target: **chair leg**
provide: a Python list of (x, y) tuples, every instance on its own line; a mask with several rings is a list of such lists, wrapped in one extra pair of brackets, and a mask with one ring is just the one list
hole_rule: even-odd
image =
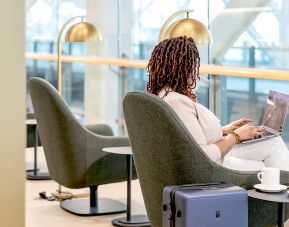
[(92, 216), (105, 215), (121, 213), (125, 213), (127, 208), (126, 205), (118, 201), (107, 198), (102, 198), (98, 199), (98, 186), (91, 186), (90, 189), (90, 198), (88, 199), (70, 199), (61, 201), (60, 204), (61, 208), (73, 214), (81, 216)]

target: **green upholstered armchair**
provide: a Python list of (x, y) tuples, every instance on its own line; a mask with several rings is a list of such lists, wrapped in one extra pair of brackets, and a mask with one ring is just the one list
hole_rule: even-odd
[(125, 212), (126, 208), (124, 204), (114, 200), (108, 199), (97, 199), (97, 186), (105, 184), (124, 181), (127, 179), (126, 162), (126, 157), (121, 155), (111, 154), (101, 151), (105, 147), (120, 147), (129, 145), (129, 139), (126, 137), (114, 137), (110, 127), (106, 125), (82, 126), (74, 116), (69, 108), (57, 91), (52, 85), (45, 80), (38, 78), (32, 78), (29, 82), (29, 87), (37, 121), (40, 135), (50, 175), (53, 180), (66, 187), (74, 189), (90, 187), (90, 201), (87, 199), (75, 199), (62, 201), (60, 204), (62, 208), (74, 214), (86, 216), (91, 215), (98, 215)]
[[(162, 196), (163, 188), (168, 185), (176, 185), (196, 183), (204, 183), (225, 181), (238, 185), (247, 189), (251, 189), (253, 185), (259, 182), (256, 176), (257, 172), (243, 172), (231, 170), (223, 167), (210, 160), (196, 142), (172, 108), (160, 98), (154, 95), (144, 92), (129, 92), (125, 97), (123, 101), (123, 106), (125, 119), (132, 149), (145, 204), (150, 222), (153, 227), (158, 227), (162, 226)], [(277, 203), (267, 202), (249, 198), (249, 226), (270, 226), (277, 224)], [(281, 171), (281, 182), (289, 182), (289, 176), (288, 172)], [(286, 207), (286, 218), (288, 218), (288, 207)]]

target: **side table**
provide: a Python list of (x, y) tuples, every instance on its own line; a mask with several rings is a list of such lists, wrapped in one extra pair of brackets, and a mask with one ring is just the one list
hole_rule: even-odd
[(123, 155), (126, 155), (127, 159), (127, 211), (127, 216), (122, 218), (119, 218), (112, 220), (112, 224), (115, 226), (136, 227), (150, 227), (150, 224), (148, 220), (146, 215), (136, 215), (132, 216), (131, 213), (131, 190), (132, 170), (132, 152), (131, 147), (109, 147), (107, 148), (103, 148), (102, 150), (106, 152), (111, 153)]
[(278, 227), (284, 227), (285, 208), (285, 203), (289, 203), (289, 195), (287, 191), (287, 190), (277, 193), (266, 193), (255, 189), (252, 189), (248, 191), (248, 196), (252, 198), (268, 201), (274, 202), (278, 203)]
[(34, 166), (33, 170), (28, 172), (27, 175), (27, 179), (30, 180), (51, 180), (51, 179), (48, 173), (40, 173), (38, 172), (37, 161), (37, 156), (38, 138), (38, 134), (37, 121), (34, 119), (28, 119), (25, 121), (26, 125), (30, 125), (34, 127)]

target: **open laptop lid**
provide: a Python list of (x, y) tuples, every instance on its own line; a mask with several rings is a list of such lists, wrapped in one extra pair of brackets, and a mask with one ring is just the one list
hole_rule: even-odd
[(262, 122), (262, 126), (264, 126), (267, 128), (272, 129), (273, 132), (280, 132), (277, 134), (281, 133), (283, 129), (287, 111), (288, 106), (289, 102), (289, 95), (284, 94), (274, 91), (270, 90), (268, 95), (264, 113), (263, 121)]

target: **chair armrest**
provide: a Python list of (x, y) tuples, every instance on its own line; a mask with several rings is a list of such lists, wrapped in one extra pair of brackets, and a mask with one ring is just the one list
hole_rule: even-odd
[[(216, 168), (218, 169), (214, 171), (213, 172), (213, 177), (212, 182), (222, 181), (232, 183), (236, 185), (238, 185), (246, 189), (252, 189), (255, 184), (259, 184), (260, 182), (257, 177), (257, 173), (260, 171), (242, 171), (232, 170), (221, 166)], [(280, 182), (283, 184), (288, 184), (289, 182), (289, 172), (281, 170), (280, 173)]]
[(129, 137), (120, 137), (112, 136), (108, 136), (104, 138), (103, 143), (105, 146), (106, 147), (117, 147), (130, 146), (130, 144)]
[(108, 147), (119, 147), (130, 146), (129, 138), (127, 137), (107, 136), (97, 135), (89, 131), (88, 130), (87, 139), (87, 162), (88, 166), (94, 162), (100, 159), (109, 154), (109, 153), (102, 151), (103, 148)]
[(289, 172), (287, 171), (281, 170), (280, 173), (280, 183), (283, 184), (287, 185), (288, 187), (289, 183)]
[(257, 177), (257, 175), (258, 171), (239, 171), (230, 169), (220, 166), (213, 171), (212, 182), (217, 182), (222, 181), (234, 184), (242, 187), (246, 189), (252, 189), (254, 184), (256, 184), (260, 182)]
[[(127, 180), (127, 159), (126, 155), (118, 154), (111, 153), (101, 150), (106, 147), (120, 147), (129, 146), (130, 144), (128, 137), (122, 137), (100, 136), (96, 136), (99, 137), (99, 141), (101, 146), (97, 148), (97, 144), (95, 142), (89, 143), (89, 148), (88, 150), (86, 163), (88, 168), (87, 172), (89, 177), (86, 180), (91, 183), (96, 182), (98, 185), (110, 183), (121, 182)], [(134, 161), (132, 166), (133, 174), (133, 179), (136, 179), (137, 177), (136, 171), (134, 165)]]
[(96, 134), (106, 136), (113, 136), (113, 132), (110, 126), (106, 124), (91, 124), (89, 125), (85, 125), (85, 129), (86, 128), (90, 131)]

